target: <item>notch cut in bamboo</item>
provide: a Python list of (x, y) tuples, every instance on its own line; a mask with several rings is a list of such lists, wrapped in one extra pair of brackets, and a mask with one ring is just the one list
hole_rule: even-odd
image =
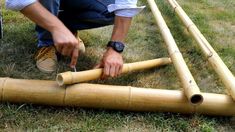
[(168, 0), (168, 1), (179, 17), (187, 28), (190, 33), (197, 42), (202, 50), (208, 61), (216, 72), (220, 78), (227, 89), (228, 93), (232, 96), (233, 100), (235, 100), (235, 78), (231, 71), (228, 68), (210, 44), (202, 34), (200, 31), (188, 16), (185, 12), (175, 0)]
[[(58, 74), (56, 80), (59, 86), (62, 86), (66, 84), (72, 84), (84, 82), (98, 79), (101, 77), (103, 69), (92, 69), (94, 70), (90, 70), (78, 72), (67, 72)], [(132, 63), (126, 64), (123, 65), (122, 73), (126, 73), (136, 71), (148, 69), (157, 67), (170, 64), (171, 62), (170, 58), (161, 58), (152, 60), (145, 61)]]
[(0, 78), (0, 102), (23, 103), (28, 103), (48, 105), (61, 106), (71, 106), (80, 107), (99, 108), (134, 111), (168, 112), (190, 114), (196, 113), (201, 114), (211, 115), (226, 116), (235, 116), (235, 104), (230, 96), (218, 94), (202, 93), (204, 100), (201, 105), (197, 106), (192, 106), (188, 101), (183, 92), (174, 90), (147, 89), (143, 88), (138, 88), (127, 86), (114, 86), (108, 85), (86, 84), (84, 83), (72, 85), (65, 87), (59, 87), (55, 81), (30, 80), (26, 80), (5, 78)]
[(194, 79), (185, 62), (182, 55), (179, 50), (173, 37), (162, 16), (154, 0), (147, 0), (149, 4), (153, 14), (161, 33), (168, 48), (168, 51), (170, 55), (172, 61), (175, 67), (179, 77), (182, 84), (182, 86), (186, 95), (186, 96), (191, 104), (196, 105), (200, 105), (203, 101), (203, 97), (198, 86), (197, 85)]

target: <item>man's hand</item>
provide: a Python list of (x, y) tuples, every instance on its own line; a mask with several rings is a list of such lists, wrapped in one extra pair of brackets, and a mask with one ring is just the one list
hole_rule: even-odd
[(22, 13), (37, 24), (39, 25), (50, 32), (51, 33), (53, 37), (54, 45), (55, 45), (57, 50), (63, 55), (70, 56), (71, 58), (71, 60), (70, 67), (74, 67), (76, 65), (79, 52), (79, 43), (77, 39), (75, 37), (65, 26), (57, 17), (52, 14), (37, 1), (37, 2), (34, 3), (28, 6), (21, 10)]
[(106, 79), (108, 77), (116, 77), (121, 74), (123, 65), (123, 59), (121, 54), (115, 51), (111, 48), (108, 48), (106, 52), (105, 52), (101, 61), (100, 64), (99, 64), (94, 68), (103, 68), (103, 74), (101, 78), (104, 79)]
[[(105, 53), (104, 54), (103, 59), (102, 59), (100, 64), (95, 67), (96, 68), (104, 68), (103, 70), (103, 74), (101, 78), (104, 79), (110, 76), (111, 77), (115, 77), (121, 74), (123, 66), (123, 60), (122, 55), (111, 48), (109, 47)], [(116, 16), (115, 19), (113, 31), (111, 39), (113, 41), (118, 41), (123, 42), (128, 32), (131, 22), (132, 18)]]
[(54, 44), (58, 52), (65, 56), (67, 56), (71, 57), (71, 61), (70, 66), (72, 68), (76, 66), (77, 61), (79, 53), (79, 42), (75, 37), (68, 29), (63, 29), (63, 28), (61, 29), (57, 29), (54, 31), (52, 33)]

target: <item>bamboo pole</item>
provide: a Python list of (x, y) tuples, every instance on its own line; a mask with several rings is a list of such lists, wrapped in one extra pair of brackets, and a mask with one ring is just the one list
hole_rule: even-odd
[(176, 13), (180, 18), (184, 24), (187, 28), (190, 33), (194, 38), (197, 42), (202, 50), (204, 54), (207, 58), (209, 62), (220, 78), (227, 89), (229, 94), (232, 96), (233, 100), (235, 100), (235, 78), (232, 73), (224, 63), (222, 60), (213, 48), (202, 34), (196, 26), (188, 16), (185, 12), (175, 0), (167, 0), (174, 9)]
[(173, 37), (170, 32), (170, 31), (165, 22), (154, 0), (147, 0), (154, 15), (155, 19), (157, 23), (161, 33), (168, 48), (168, 51), (170, 55), (172, 61), (180, 78), (184, 91), (189, 101), (194, 105), (198, 105), (202, 103), (203, 101), (203, 97), (198, 86), (197, 85), (194, 79), (185, 62), (182, 55), (179, 50)]
[(190, 114), (196, 113), (209, 115), (230, 116), (235, 116), (235, 104), (230, 96), (218, 94), (202, 93), (204, 100), (200, 106), (194, 106), (189, 103), (183, 92), (174, 90), (168, 90), (150, 89), (138, 88), (127, 86), (113, 86), (105, 85), (87, 84), (83, 83), (69, 86), (65, 87), (59, 87), (55, 81), (29, 80), (24, 80), (5, 78), (0, 78), (0, 94), (1, 98), (0, 102), (25, 103), (29, 103), (49, 105), (60, 106), (69, 106), (82, 107), (97, 108), (116, 109), (120, 110), (141, 111), (164, 112), (168, 112)]
[[(66, 84), (71, 84), (84, 82), (92, 80), (98, 79), (101, 77), (102, 73), (102, 69), (95, 69), (91, 70), (78, 72), (67, 72), (58, 74), (56, 79), (59, 86), (62, 86)], [(157, 59), (145, 61), (132, 63), (126, 64), (123, 65), (122, 73), (126, 73), (136, 71), (153, 68), (156, 67), (166, 65), (171, 63), (171, 62), (170, 58), (159, 58), (161, 59)]]

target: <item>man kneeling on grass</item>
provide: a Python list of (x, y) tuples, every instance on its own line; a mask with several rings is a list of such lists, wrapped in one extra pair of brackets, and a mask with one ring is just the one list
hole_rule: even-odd
[(139, 13), (144, 7), (136, 7), (137, 0), (6, 0), (6, 8), (19, 11), (27, 17), (37, 24), (36, 29), (38, 40), (38, 44), (39, 50), (36, 55), (36, 64), (39, 70), (46, 73), (50, 73), (56, 70), (57, 66), (57, 60), (56, 51), (63, 55), (71, 57), (70, 67), (73, 68), (76, 66), (77, 60), (80, 52), (85, 51), (84, 45), (81, 39), (77, 36), (76, 40), (77, 30), (90, 29), (104, 26), (114, 24), (113, 32), (110, 40), (107, 45), (107, 49), (99, 65), (97, 65), (97, 68), (100, 67), (104, 68), (103, 73), (103, 77), (107, 77), (109, 76), (114, 77), (120, 74), (123, 64), (123, 59), (121, 54), (123, 51), (125, 46), (123, 42), (128, 32), (131, 22), (132, 17)]

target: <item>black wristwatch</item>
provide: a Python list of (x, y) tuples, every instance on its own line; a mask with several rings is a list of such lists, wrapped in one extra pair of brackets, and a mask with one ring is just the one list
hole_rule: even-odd
[(122, 42), (114, 41), (109, 41), (107, 45), (107, 47), (109, 47), (113, 48), (116, 52), (121, 53), (124, 51), (125, 46)]

